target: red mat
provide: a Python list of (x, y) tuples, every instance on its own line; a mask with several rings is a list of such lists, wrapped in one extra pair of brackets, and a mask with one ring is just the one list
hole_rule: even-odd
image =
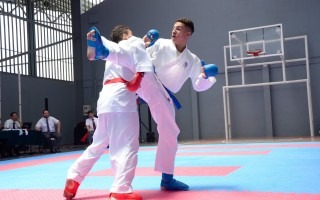
[[(320, 194), (308, 194), (286, 193), (256, 192), (239, 192), (217, 191), (197, 191), (173, 192), (169, 192), (157, 190), (153, 191), (148, 190), (146, 191), (137, 191), (143, 196), (144, 200), (320, 200)], [(0, 190), (1, 199), (14, 200), (63, 200), (64, 198), (62, 195), (63, 190), (46, 190), (42, 189), (40, 190)], [(77, 195), (73, 200), (107, 200), (109, 193), (107, 190), (82, 190), (80, 188)]]
[[(39, 158), (35, 160), (20, 162), (3, 165), (1, 166), (0, 164), (0, 171), (12, 170), (13, 169), (21, 168), (33, 166), (44, 164), (52, 163), (57, 162), (61, 162), (61, 161), (77, 159), (81, 154), (75, 154), (63, 156), (59, 156), (59, 154), (54, 154), (57, 155), (57, 156), (49, 158)], [(104, 154), (108, 153), (108, 151), (105, 151)]]

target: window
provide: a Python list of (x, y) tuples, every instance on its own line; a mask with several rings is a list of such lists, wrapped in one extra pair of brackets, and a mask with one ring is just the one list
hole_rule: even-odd
[(71, 10), (71, 1), (47, 0), (38, 1), (20, 0), (9, 0), (0, 2), (0, 71), (10, 73), (19, 73), (24, 75), (68, 81), (74, 81), (73, 60), (72, 29)]

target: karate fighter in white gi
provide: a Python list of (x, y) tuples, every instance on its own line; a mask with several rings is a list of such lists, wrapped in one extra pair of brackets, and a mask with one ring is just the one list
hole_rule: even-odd
[[(179, 191), (188, 190), (190, 186), (173, 178), (174, 172), (174, 164), (178, 143), (177, 138), (180, 130), (175, 121), (174, 96), (170, 95), (163, 86), (174, 93), (178, 92), (187, 79), (191, 78), (192, 84), (194, 89), (199, 92), (209, 89), (216, 81), (215, 76), (218, 71), (218, 67), (212, 64), (206, 65), (201, 62), (199, 58), (188, 50), (187, 43), (194, 31), (194, 26), (192, 20), (185, 18), (181, 18), (176, 21), (173, 27), (171, 39), (158, 39), (156, 42), (148, 33), (144, 38), (147, 47), (147, 51), (150, 56), (155, 69), (156, 75), (151, 73), (145, 73), (141, 83), (141, 87), (137, 91), (138, 95), (147, 102), (154, 120), (157, 124), (157, 128), (159, 135), (158, 145), (155, 164), (155, 170), (163, 173), (160, 185), (162, 190)], [(122, 66), (127, 66), (121, 61), (128, 60), (129, 55), (122, 51), (114, 52), (118, 57), (127, 57), (127, 59), (110, 59), (110, 55), (106, 58)], [(111, 49), (113, 45), (102, 39), (104, 47)], [(98, 53), (94, 58), (99, 59)], [(127, 45), (132, 45), (129, 40)]]
[[(140, 97), (144, 99), (149, 105), (152, 115), (157, 125), (159, 136), (158, 146), (155, 165), (155, 170), (162, 172), (162, 179), (160, 185), (162, 190), (178, 191), (183, 190), (188, 190), (189, 186), (173, 178), (174, 172), (174, 164), (178, 143), (177, 138), (180, 131), (175, 121), (174, 97), (167, 92), (163, 86), (175, 93), (179, 91), (186, 80), (191, 78), (194, 89), (200, 92), (208, 89), (217, 81), (213, 76), (217, 74), (218, 69), (214, 64), (204, 65), (197, 56), (190, 52), (187, 48), (187, 43), (189, 39), (194, 31), (194, 26), (192, 21), (186, 18), (182, 18), (177, 20), (174, 25), (171, 39), (160, 39), (156, 42), (151, 40), (146, 36), (144, 37), (147, 47), (148, 43), (153, 45), (147, 48), (155, 68), (156, 76), (149, 72), (143, 70), (143, 67), (139, 68), (144, 72), (144, 78), (142, 79), (141, 86), (137, 91)], [(104, 38), (102, 38), (103, 43), (103, 47), (99, 47), (96, 52), (90, 55), (92, 59), (106, 59), (121, 66), (127, 66), (131, 59), (132, 59), (140, 54), (131, 54), (122, 48), (116, 46), (112, 43)], [(110, 50), (110, 56), (102, 56), (104, 47)], [(126, 45), (132, 45), (129, 38)]]
[[(216, 81), (214, 75), (216, 75), (218, 71), (218, 67), (212, 64), (208, 65), (203, 65), (198, 57), (189, 51), (187, 47), (187, 43), (194, 31), (194, 23), (189, 19), (185, 18), (177, 19), (174, 24), (172, 32), (171, 39), (159, 39), (150, 47), (146, 49), (149, 54), (155, 69), (156, 76), (164, 86), (172, 92), (175, 93), (179, 91), (187, 79), (190, 78), (194, 89), (199, 92), (209, 89)], [(175, 121), (175, 110), (172, 101), (172, 97), (170, 102), (163, 100), (161, 93), (148, 88), (144, 88), (144, 81), (145, 81), (152, 85), (150, 80), (144, 79), (141, 84), (141, 88), (137, 92), (149, 105), (153, 118), (157, 124), (157, 128), (159, 135), (158, 145), (155, 164), (155, 170), (162, 172), (161, 189), (174, 191), (179, 190), (188, 190), (189, 186), (173, 178), (174, 172), (174, 165), (177, 148), (178, 145), (177, 138), (180, 131)], [(141, 95), (140, 90), (145, 90), (143, 94), (148, 94), (149, 98)], [(145, 42), (150, 42), (149, 37), (145, 36), (144, 38)]]
[[(130, 57), (130, 60), (126, 60), (126, 66), (121, 66), (106, 60), (103, 83), (103, 87), (97, 103), (98, 124), (93, 137), (93, 142), (75, 162), (68, 170), (66, 183), (63, 196), (67, 199), (71, 199), (75, 197), (78, 187), (107, 147), (110, 144), (109, 150), (111, 165), (114, 175), (114, 180), (110, 192), (109, 200), (125, 200), (129, 199), (142, 200), (142, 196), (133, 192), (131, 184), (134, 177), (135, 170), (137, 163), (137, 154), (139, 147), (139, 124), (136, 101), (136, 91), (140, 85), (143, 75), (141, 71), (153, 73), (153, 69), (151, 61), (146, 53), (143, 40), (133, 36), (129, 28), (124, 26), (118, 26), (113, 29), (112, 38), (115, 42), (124, 39), (123, 43), (129, 41), (135, 45), (124, 45), (125, 50), (120, 50), (121, 42), (117, 45), (109, 40), (109, 46), (112, 45), (112, 51), (103, 47), (101, 43), (100, 33), (95, 29), (88, 33), (87, 37), (88, 41), (88, 52), (93, 51), (97, 51), (97, 55), (101, 60), (108, 56), (112, 59), (121, 59), (122, 56), (113, 55), (113, 51), (130, 53), (135, 52), (140, 56)], [(88, 53), (88, 59), (93, 60), (91, 58)]]

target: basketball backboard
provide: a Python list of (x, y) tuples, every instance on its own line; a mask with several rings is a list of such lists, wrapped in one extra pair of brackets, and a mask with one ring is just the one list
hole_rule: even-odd
[(283, 55), (284, 51), (283, 44), (283, 37), (282, 24), (276, 24), (274, 25), (264, 26), (245, 29), (229, 31), (229, 38), (230, 60), (232, 61), (256, 58), (257, 57), (267, 57), (279, 55)]

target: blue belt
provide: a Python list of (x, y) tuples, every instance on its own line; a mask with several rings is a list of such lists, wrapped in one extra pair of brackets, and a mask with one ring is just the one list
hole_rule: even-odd
[[(181, 109), (182, 107), (180, 103), (177, 98), (176, 98), (172, 92), (163, 85), (163, 86), (166, 90), (168, 93), (170, 97), (173, 101), (174, 105), (175, 106), (177, 110)], [(138, 104), (142, 104), (146, 103), (142, 98), (138, 97), (137, 102)]]
[(171, 99), (172, 99), (175, 106), (177, 110), (181, 109), (182, 107), (179, 101), (178, 100), (171, 91), (164, 86), (164, 87), (168, 93)]

